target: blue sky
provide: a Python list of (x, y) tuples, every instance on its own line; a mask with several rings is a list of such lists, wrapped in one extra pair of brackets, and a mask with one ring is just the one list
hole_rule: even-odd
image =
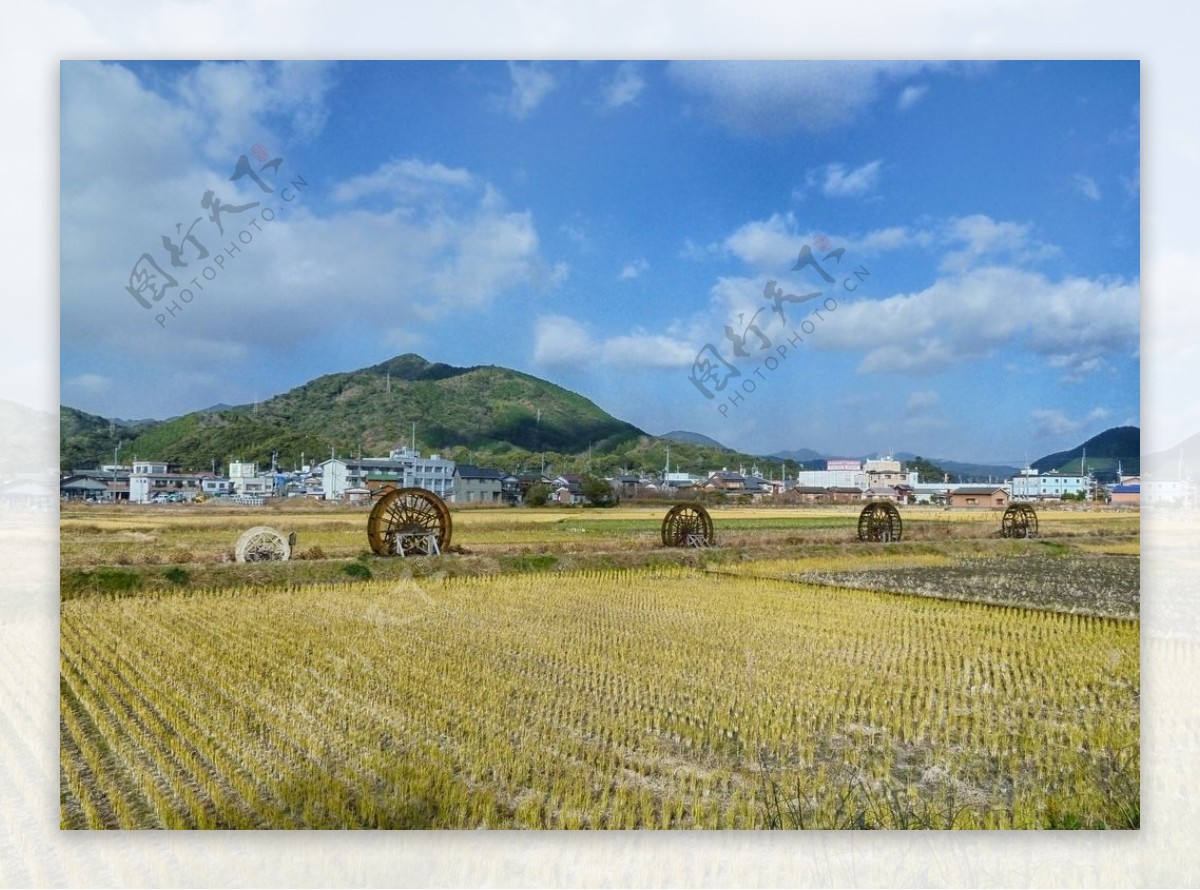
[[(710, 62), (114, 63), (64, 62), (61, 71), (61, 402), (104, 416), (164, 417), (212, 405), (260, 400), (326, 373), (356, 369), (409, 350), (454, 365), (506, 365), (572, 388), (651, 433), (687, 428), (758, 454), (804, 447), (845, 455), (896, 449), (955, 459), (1019, 461), (1073, 445), (1110, 426), (1139, 422), (1140, 87), (1138, 62)], [(143, 252), (178, 282), (147, 310), (126, 289)], [(245, 177), (230, 183), (236, 160), (257, 145), (281, 165), (260, 172), (271, 193)], [(708, 343), (723, 359), (706, 397), (689, 378)], [(763, 294), (770, 279), (788, 296), (823, 291), (818, 299), (783, 306), (786, 325)], [(200, 201), (210, 189), (225, 205), (258, 207), (224, 213), (221, 236)], [(793, 265), (806, 244), (820, 257), (835, 283)], [(186, 304), (178, 296), (206, 265), (213, 274)], [(172, 267), (161, 236), (173, 236), (188, 267)], [(800, 332), (801, 322), (829, 296), (837, 305)], [(724, 328), (739, 334), (753, 318), (740, 359)], [(244, 230), (250, 236), (217, 267), (213, 260)], [(191, 229), (210, 254), (205, 260), (181, 232)], [(159, 322), (172, 301), (184, 308)]]

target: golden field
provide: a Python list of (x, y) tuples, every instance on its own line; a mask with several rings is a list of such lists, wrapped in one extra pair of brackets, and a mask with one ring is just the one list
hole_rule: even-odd
[[(99, 508), (63, 512), (61, 638), (61, 823), (64, 828), (960, 828), (1137, 827), (1140, 770), (1136, 514), (1044, 512), (1038, 541), (999, 541), (999, 516), (904, 508), (905, 540), (882, 546), (853, 541), (857, 510), (714, 510), (719, 548), (687, 551), (660, 548), (661, 510), (454, 510), (454, 544), (465, 550), (424, 561), (374, 557), (366, 552), (365, 510), (219, 510), (201, 507)], [(317, 547), (325, 555), (266, 566), (225, 562), (241, 529), (262, 524), (298, 533), (298, 552)]]

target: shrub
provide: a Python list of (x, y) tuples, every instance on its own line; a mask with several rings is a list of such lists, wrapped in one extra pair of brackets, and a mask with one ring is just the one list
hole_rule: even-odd
[(593, 476), (586, 476), (581, 482), (582, 494), (590, 505), (596, 507), (613, 507), (620, 501), (616, 492), (608, 481), (602, 478)]
[(188, 583), (190, 576), (186, 570), (178, 566), (174, 566), (164, 571), (164, 577), (168, 580), (178, 585), (183, 585)]
[(122, 594), (131, 592), (141, 585), (141, 577), (137, 572), (120, 569), (99, 568), (88, 576), (93, 586), (104, 593)]
[(544, 571), (554, 568), (558, 563), (558, 557), (550, 554), (530, 554), (516, 557), (514, 561), (514, 568), (518, 571)]
[(553, 487), (546, 483), (535, 483), (529, 487), (524, 497), (525, 503), (530, 506), (545, 506), (548, 500), (553, 493)]
[(357, 579), (368, 580), (372, 577), (372, 573), (369, 567), (359, 562), (355, 562), (346, 565), (342, 567), (342, 571), (349, 576)]

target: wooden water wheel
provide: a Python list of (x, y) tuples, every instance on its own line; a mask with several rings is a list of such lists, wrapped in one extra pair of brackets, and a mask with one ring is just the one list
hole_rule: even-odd
[(381, 556), (427, 556), (442, 553), (450, 544), (452, 525), (450, 513), (444, 501), (434, 493), (421, 488), (410, 487), (387, 490), (372, 509), (368, 521), (368, 539), (373, 552)]
[(292, 553), (292, 538), (286, 538), (275, 529), (267, 526), (259, 526), (248, 529), (240, 536), (235, 547), (235, 557), (237, 562), (287, 561)]
[(860, 541), (881, 542), (900, 541), (902, 534), (902, 523), (898, 509), (891, 502), (881, 501), (867, 504), (860, 513), (858, 524), (858, 537)]
[(714, 546), (715, 538), (712, 519), (704, 507), (697, 505), (679, 504), (672, 507), (665, 516), (661, 526), (663, 547), (705, 547)]
[(1002, 538), (1033, 538), (1037, 536), (1038, 530), (1038, 520), (1036, 512), (1029, 503), (1013, 503), (1008, 506), (1002, 517), (1001, 534)]

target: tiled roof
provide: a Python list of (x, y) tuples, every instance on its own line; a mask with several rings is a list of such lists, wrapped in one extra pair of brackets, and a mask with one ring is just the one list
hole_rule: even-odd
[(466, 464), (458, 464), (454, 473), (464, 479), (475, 479), (500, 480), (503, 476), (498, 470)]

